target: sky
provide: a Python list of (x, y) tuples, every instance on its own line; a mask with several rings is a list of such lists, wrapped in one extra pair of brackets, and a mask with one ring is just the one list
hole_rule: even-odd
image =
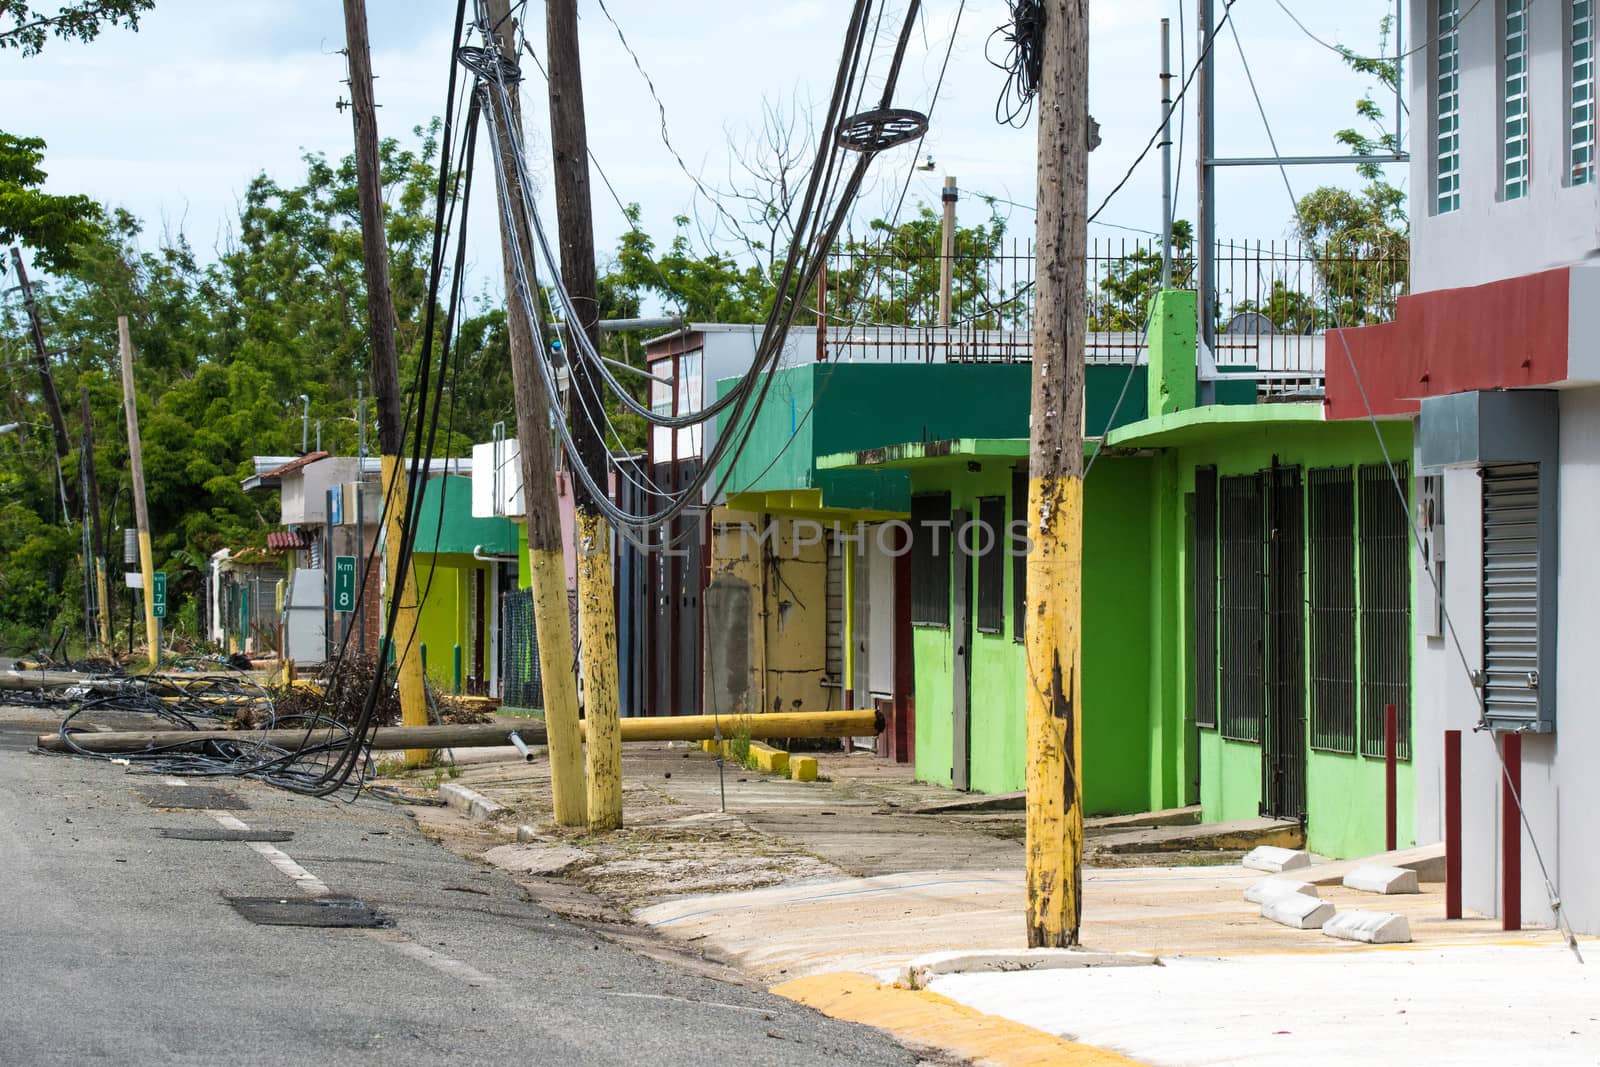
[[(225, 244), (247, 183), (259, 172), (293, 183), (308, 151), (337, 157), (350, 151), (351, 119), (334, 104), (346, 96), (342, 8), (338, 0), (159, 0), (137, 33), (109, 30), (90, 45), (52, 40), (38, 57), (0, 53), (6, 132), (46, 138), (50, 192), (87, 194), (142, 217), (150, 243), (181, 228), (203, 259)], [(608, 0), (608, 6), (657, 88), (670, 137), (691, 172), (709, 186), (727, 185), (734, 146), (747, 147), (771, 104), (806, 116), (827, 101), (850, 5), (843, 0), (678, 3)], [(909, 172), (911, 200), (937, 205), (942, 177), (954, 174), (963, 190), (1034, 204), (1034, 124), (1019, 130), (996, 122), (995, 107), (1005, 76), (984, 57), (989, 36), (1008, 19), (1003, 1), (928, 0), (916, 28), (894, 103), (933, 113), (922, 155), (933, 157), (933, 171), (915, 170), (909, 146), (879, 156), (861, 210), (867, 217), (889, 213)], [(661, 139), (662, 114), (596, 0), (579, 0), (589, 147), (622, 200), (641, 204), (643, 227), (663, 243), (672, 237), (674, 216), (712, 211)], [(1097, 206), (1132, 164), (1159, 123), (1159, 21), (1173, 20), (1173, 70), (1181, 76), (1178, 49), (1194, 62), (1194, 2), (1173, 0), (1091, 0), (1090, 106), (1104, 141), (1090, 156), (1090, 205)], [(1338, 153), (1333, 131), (1356, 124), (1353, 107), (1369, 83), (1297, 28), (1274, 0), (1237, 0), (1232, 16), (1282, 153)], [(444, 0), (368, 0), (380, 134), (399, 137), (443, 111), (453, 5)], [(1221, 238), (1282, 239), (1291, 231), (1292, 206), (1277, 168), (1231, 168), (1220, 172), (1217, 233)], [(1222, 155), (1266, 155), (1271, 151), (1230, 35), (1218, 38), (1217, 151)], [(1283, 0), (1316, 35), (1371, 53), (1378, 48), (1378, 23), (1394, 0)], [(1160, 227), (1160, 158), (1153, 150), (1099, 218), (1090, 237), (1120, 241)], [(478, 197), (468, 231), (471, 276), (480, 290), (498, 289), (498, 235), (489, 197)], [(526, 63), (525, 102), (531, 163), (547, 174), (547, 108), (540, 74)], [(596, 175), (594, 209), (597, 250), (603, 262), (627, 226)], [(1187, 101), (1176, 214), (1194, 217), (1193, 100)], [(1289, 172), (1297, 196), (1320, 184), (1360, 184), (1351, 167), (1300, 167)], [(1032, 210), (1002, 205), (1013, 235), (1031, 236)], [(989, 208), (970, 197), (958, 206), (962, 223), (983, 222)], [(533, 4), (526, 32), (543, 56), (542, 5)], [(950, 63), (936, 101), (933, 90), (949, 45)], [(905, 8), (896, 3), (885, 20), (892, 26)], [(1404, 167), (1393, 167), (1390, 179), (1404, 185)], [(540, 198), (554, 221), (547, 187)]]

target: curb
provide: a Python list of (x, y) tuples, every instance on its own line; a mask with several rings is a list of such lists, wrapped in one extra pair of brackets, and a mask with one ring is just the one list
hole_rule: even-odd
[(1060, 1037), (967, 1006), (936, 993), (884, 985), (864, 974), (843, 971), (794, 980), (773, 987), (770, 992), (835, 1018), (884, 1029), (913, 1048), (938, 1048), (979, 1063), (1024, 1067), (1139, 1067), (1139, 1062), (1109, 1050)]
[(927, 989), (930, 981), (941, 976), (971, 973), (1010, 973), (1026, 971), (1148, 966), (1160, 966), (1162, 961), (1157, 956), (1132, 953), (1097, 952), (1078, 948), (1041, 948), (1025, 950), (980, 950), (936, 952), (915, 958), (901, 969), (896, 984), (912, 990)]
[(438, 791), (440, 797), (448, 807), (464, 811), (476, 820), (484, 822), (493, 822), (510, 809), (467, 787), (454, 783), (444, 783), (439, 786)]

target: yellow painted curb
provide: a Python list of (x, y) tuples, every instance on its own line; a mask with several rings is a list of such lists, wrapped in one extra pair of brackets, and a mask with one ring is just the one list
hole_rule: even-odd
[(757, 742), (751, 742), (749, 750), (751, 756), (760, 770), (771, 773), (787, 775), (790, 767), (790, 756), (788, 752)]
[(805, 1005), (830, 1016), (883, 1029), (909, 1044), (941, 1048), (975, 1061), (1011, 1067), (1138, 1067), (1140, 1062), (1111, 1051), (1064, 1039), (966, 1006), (934, 993), (880, 984), (864, 974), (843, 972), (798, 979), (773, 987), (770, 992)]
[(788, 770), (793, 781), (812, 782), (817, 779), (818, 771), (817, 758), (808, 756), (792, 756), (788, 763)]

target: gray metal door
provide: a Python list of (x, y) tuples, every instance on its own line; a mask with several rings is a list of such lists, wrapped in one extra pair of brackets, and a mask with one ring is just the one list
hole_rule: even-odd
[(951, 629), (952, 651), (952, 784), (955, 789), (966, 790), (970, 787), (970, 647), (974, 628), (971, 591), (971, 559), (961, 551), (962, 534), (971, 520), (971, 512), (964, 510), (954, 510), (951, 519), (948, 556), (953, 569), (951, 585), (952, 595)]
[(1483, 692), (1487, 718), (1537, 720), (1539, 675), (1538, 605), (1539, 576), (1539, 469), (1537, 464), (1501, 464), (1482, 468), (1483, 577)]

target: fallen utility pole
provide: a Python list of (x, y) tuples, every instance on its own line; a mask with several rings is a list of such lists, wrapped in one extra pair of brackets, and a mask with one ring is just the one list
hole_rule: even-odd
[[(622, 777), (615, 606), (610, 557), (610, 530), (597, 502), (581, 477), (575, 490), (579, 641), (587, 734), (586, 757), (589, 828), (597, 831), (618, 828), (622, 822)], [(599, 317), (584, 106), (579, 49), (576, 0), (547, 0), (546, 15), (550, 126), (562, 277), (580, 321), (573, 326), (583, 331), (596, 352), (600, 351)], [(591, 480), (603, 493), (608, 484), (608, 447), (594, 419), (604, 410), (597, 380), (586, 361), (568, 358), (574, 395), (572, 433), (579, 461)]]
[[(385, 222), (365, 0), (344, 0), (358, 199), (362, 236), (372, 370), (379, 421), (379, 440), (385, 504), (385, 558), (388, 595), (398, 599), (395, 628), (379, 651), (381, 662), (390, 650), (398, 659), (402, 722), (407, 726), (424, 726), (428, 720), (420, 647), (417, 638), (418, 597), (414, 571), (405, 544), (406, 517), (409, 507), (407, 473), (403, 456), (404, 432)], [(406, 762), (417, 765), (428, 758), (426, 747), (407, 751)]]
[(29, 322), (30, 337), (41, 382), (41, 392), (50, 416), (53, 433), (58, 487), (64, 522), (70, 525), (72, 510), (68, 497), (63, 470), (71, 445), (46, 346), (41, 319), (32, 287), (27, 275), (20, 248), (14, 245), (10, 251)]
[(1082, 794), (1081, 773), (1081, 607), (1084, 347), (1085, 341), (1086, 171), (1089, 133), (1086, 96), (1088, 77), (1086, 6), (1069, 0), (1050, 0), (1044, 5), (1043, 58), (1038, 94), (1037, 260), (1028, 516), (1030, 546), (1026, 579), (1026, 893), (1027, 935), (1029, 947), (1066, 947), (1078, 944), (1081, 919)]
[(93, 423), (88, 385), (80, 385), (80, 401), (82, 432), (80, 445), (83, 469), (85, 505), (91, 548), (89, 555), (92, 562), (98, 606), (98, 633), (101, 645), (109, 651), (111, 645), (111, 624), (109, 586), (104, 556), (98, 483), (94, 463)]
[[(540, 358), (530, 324), (530, 309), (523, 307), (514, 275), (519, 268), (532, 275), (531, 263), (517, 263), (514, 247), (531, 251), (533, 242), (517, 211), (502, 219), (502, 248), (507, 299), (509, 345), (537, 648), (549, 737), (554, 820), (560, 825), (583, 825), (588, 820), (583, 748), (580, 740), (577, 683), (567, 593), (566, 572), (547, 393), (534, 361)], [(520, 95), (514, 85), (507, 94), (511, 112), (495, 124), (500, 141), (498, 180), (513, 205), (521, 205), (523, 192), (514, 157), (513, 136), (521, 141)], [(498, 47), (507, 72), (516, 69), (516, 24), (510, 17), (510, 0), (487, 0), (488, 23), (496, 29)], [(494, 108), (499, 101), (490, 98), (485, 105)], [(515, 234), (504, 228), (514, 225), (519, 229)], [(491, 84), (484, 91), (497, 92)]]
[(142, 594), (150, 666), (158, 668), (160, 661), (160, 636), (153, 606), (154, 582), (153, 553), (149, 523), (142, 460), (142, 453), (133, 370), (133, 354), (127, 316), (118, 316), (119, 351), (129, 449), (130, 475), (142, 579)]
[[(885, 717), (872, 710), (709, 716), (704, 715), (625, 719), (620, 723), (620, 740), (627, 743), (710, 740), (721, 730), (721, 737), (747, 732), (752, 739), (833, 738), (875, 735), (885, 727)], [(73, 743), (83, 750), (98, 753), (122, 753), (203, 745), (210, 742), (229, 741), (245, 745), (265, 744), (291, 751), (307, 746), (342, 743), (347, 736), (343, 731), (316, 730), (309, 732), (303, 728), (262, 731), (243, 730), (86, 732), (73, 734)], [(547, 745), (546, 729), (532, 720), (527, 722), (413, 727), (381, 727), (373, 732), (367, 746), (376, 750), (423, 748), (486, 747), (510, 745), (509, 734), (514, 731), (529, 745)], [(37, 736), (37, 747), (46, 752), (72, 751), (56, 732)]]

